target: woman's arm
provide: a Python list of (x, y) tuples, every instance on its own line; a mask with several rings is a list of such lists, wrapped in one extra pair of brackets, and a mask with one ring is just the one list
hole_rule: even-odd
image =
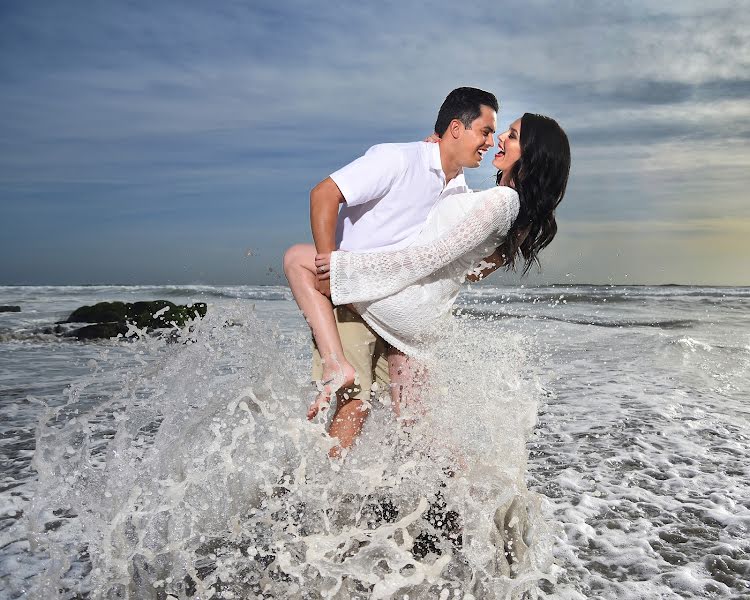
[(518, 213), (518, 194), (508, 187), (495, 187), (472, 195), (477, 204), (463, 219), (438, 239), (424, 245), (408, 247), (397, 251), (373, 253), (337, 252), (331, 253), (331, 289), (334, 303), (341, 304), (374, 300), (392, 295), (450, 263), (481, 244), (497, 232), (504, 234), (508, 232)]
[(466, 281), (471, 282), (476, 282), (482, 280), (505, 264), (505, 257), (501, 254), (499, 249), (497, 249), (492, 254), (481, 261), (480, 264), (467, 274)]
[[(492, 254), (481, 261), (480, 264), (467, 274), (466, 280), (470, 282), (476, 282), (482, 280), (501, 267), (507, 265), (510, 259), (503, 251), (507, 251), (506, 243), (495, 250)], [(530, 225), (519, 230), (514, 234), (516, 238), (516, 249), (522, 244), (530, 232)]]

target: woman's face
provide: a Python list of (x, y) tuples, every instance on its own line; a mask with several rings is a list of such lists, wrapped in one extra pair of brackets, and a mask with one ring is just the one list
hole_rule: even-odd
[(521, 134), (521, 119), (519, 118), (511, 124), (507, 130), (498, 136), (498, 147), (499, 149), (494, 158), (491, 165), (505, 173), (509, 173), (513, 166), (521, 156), (520, 136)]

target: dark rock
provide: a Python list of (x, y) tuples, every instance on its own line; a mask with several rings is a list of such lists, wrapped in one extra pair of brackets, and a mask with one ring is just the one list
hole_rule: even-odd
[(74, 337), (80, 340), (105, 339), (115, 337), (119, 334), (125, 334), (128, 328), (125, 323), (116, 322), (112, 323), (101, 323), (85, 326), (71, 331), (65, 334), (65, 337)]
[(127, 323), (131, 323), (140, 328), (149, 330), (180, 327), (192, 319), (205, 317), (208, 306), (204, 303), (197, 303), (190, 305), (177, 305), (164, 299), (153, 301), (141, 301), (133, 303), (115, 302), (104, 302), (78, 308), (62, 323), (95, 323), (95, 325), (79, 328), (64, 334), (67, 337), (75, 337), (80, 340), (116, 337), (127, 332)]
[(205, 316), (207, 308), (206, 303), (198, 303), (191, 305), (178, 305), (162, 300), (147, 302), (137, 302), (127, 306), (127, 321), (135, 323), (138, 327), (159, 328), (171, 327), (175, 325), (182, 326), (187, 322), (195, 318)]
[(75, 310), (68, 318), (66, 322), (76, 323), (80, 322), (89, 323), (102, 323), (120, 321), (125, 321), (127, 317), (127, 313), (126, 304), (122, 302), (102, 302), (91, 306), (83, 306)]
[(0, 305), (0, 312), (18, 312), (22, 311), (20, 306), (10, 305)]
[(133, 303), (113, 302), (104, 302), (78, 308), (69, 316), (66, 322), (71, 323), (93, 323), (126, 322), (132, 323), (141, 328), (161, 328), (176, 326), (182, 326), (188, 321), (198, 317), (204, 317), (208, 306), (204, 303), (197, 303), (190, 305), (177, 305), (165, 300), (156, 300), (154, 301), (142, 301)]

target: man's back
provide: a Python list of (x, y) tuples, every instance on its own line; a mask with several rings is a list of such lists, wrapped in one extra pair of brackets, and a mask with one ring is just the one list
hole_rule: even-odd
[(414, 142), (395, 144), (381, 144), (371, 147), (365, 155), (347, 165), (330, 176), (339, 188), (346, 201), (339, 212), (336, 235), (336, 244), (339, 249), (348, 251), (393, 250), (407, 245), (421, 229), (430, 211), (437, 201), (446, 195), (468, 191), (462, 171), (446, 185), (438, 144)]

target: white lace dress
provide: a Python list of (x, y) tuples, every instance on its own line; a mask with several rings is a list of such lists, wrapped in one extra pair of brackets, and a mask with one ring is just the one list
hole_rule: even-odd
[(333, 252), (331, 258), (331, 289), (333, 302), (337, 305), (350, 304), (383, 339), (409, 356), (424, 357), (448, 324), (446, 320), (451, 318), (451, 310), (466, 275), (503, 242), (518, 213), (519, 197), (513, 188), (498, 186), (481, 192), (451, 195), (440, 201), (431, 211), (424, 227), (410, 246), (396, 251), (380, 252)]

